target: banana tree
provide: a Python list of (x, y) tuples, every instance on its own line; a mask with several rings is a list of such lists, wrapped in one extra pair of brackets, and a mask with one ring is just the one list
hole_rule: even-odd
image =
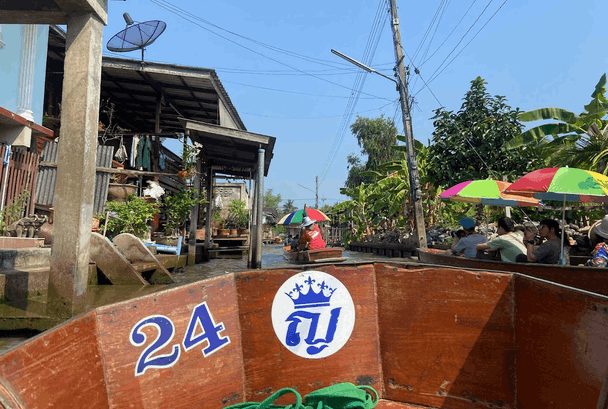
[(511, 148), (532, 144), (539, 146), (548, 166), (560, 166), (571, 165), (583, 168), (592, 169), (605, 174), (608, 170), (608, 101), (606, 97), (606, 74), (603, 74), (597, 84), (591, 96), (591, 101), (584, 107), (585, 111), (578, 115), (570, 111), (560, 108), (542, 108), (522, 113), (518, 116), (521, 121), (528, 122), (542, 120), (549, 120), (558, 121), (539, 125), (531, 128), (511, 140), (508, 145)]

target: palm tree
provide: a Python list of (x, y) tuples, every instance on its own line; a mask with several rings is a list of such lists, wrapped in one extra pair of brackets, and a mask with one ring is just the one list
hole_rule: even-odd
[(606, 97), (606, 74), (603, 74), (597, 84), (591, 96), (591, 102), (584, 106), (585, 111), (578, 115), (561, 108), (543, 108), (521, 113), (519, 119), (525, 122), (543, 120), (553, 120), (558, 122), (545, 123), (531, 128), (509, 142), (509, 147), (513, 148), (529, 144), (535, 144), (541, 149), (547, 165), (554, 166), (560, 166), (571, 165), (604, 173), (608, 172), (608, 101)]
[(293, 200), (289, 199), (283, 204), (283, 205), (282, 209), (284, 214), (288, 214), (296, 210), (297, 210)]

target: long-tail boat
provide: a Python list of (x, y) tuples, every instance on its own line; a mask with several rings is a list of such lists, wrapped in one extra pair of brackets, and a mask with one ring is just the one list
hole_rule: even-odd
[(606, 408), (608, 389), (608, 297), (516, 273), (489, 272), (413, 264), (365, 263), (308, 267), (231, 273), (91, 310), (37, 336), (0, 356), (0, 408), (219, 408), (245, 401), (261, 401), (276, 390), (289, 385), (303, 394), (339, 382), (370, 385), (380, 393), (379, 409), (444, 409)]
[(567, 266), (530, 263), (509, 263), (496, 260), (482, 259), (473, 259), (447, 254), (445, 250), (435, 249), (430, 248), (428, 249), (418, 249), (418, 258), (423, 263), (472, 269), (491, 270), (520, 273), (562, 284), (606, 295), (608, 295), (608, 268), (601, 268), (567, 265)]
[(340, 247), (328, 247), (320, 249), (301, 251), (292, 251), (290, 246), (283, 246), (284, 254), (284, 258), (289, 262), (295, 264), (331, 263), (341, 262), (347, 260), (343, 255), (344, 248)]

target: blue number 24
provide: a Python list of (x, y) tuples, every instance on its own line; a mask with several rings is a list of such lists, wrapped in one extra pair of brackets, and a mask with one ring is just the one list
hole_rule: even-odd
[[(230, 338), (227, 336), (221, 336), (220, 332), (225, 329), (223, 323), (216, 324), (209, 310), (206, 301), (194, 307), (182, 344), (186, 352), (207, 339), (207, 346), (202, 350), (203, 356), (207, 357), (230, 343)], [(195, 333), (199, 327), (203, 330), (197, 334)]]
[[(156, 339), (140, 354), (135, 367), (135, 376), (140, 376), (149, 368), (167, 368), (172, 366), (179, 360), (181, 349), (179, 344), (172, 345), (170, 353), (162, 354), (156, 352), (169, 344), (173, 338), (175, 331), (174, 323), (168, 317), (161, 315), (151, 315), (140, 320), (131, 330), (130, 339), (131, 345), (140, 346), (146, 342), (147, 336), (141, 329), (147, 326), (151, 326), (157, 329)], [(206, 340), (208, 345), (202, 350), (203, 356), (207, 357), (230, 343), (230, 337), (220, 335), (225, 328), (222, 322), (216, 324), (205, 301), (194, 308), (182, 343), (185, 352)]]
[(141, 320), (134, 326), (131, 332), (130, 340), (133, 345), (139, 346), (145, 343), (147, 336), (141, 329), (147, 326), (152, 326), (156, 328), (158, 332), (156, 339), (141, 353), (135, 368), (135, 376), (141, 375), (149, 368), (164, 368), (173, 366), (179, 358), (180, 354), (180, 350), (179, 345), (173, 345), (171, 354), (154, 354), (156, 351), (161, 349), (169, 343), (173, 337), (174, 331), (174, 324), (170, 319), (162, 315), (152, 315)]

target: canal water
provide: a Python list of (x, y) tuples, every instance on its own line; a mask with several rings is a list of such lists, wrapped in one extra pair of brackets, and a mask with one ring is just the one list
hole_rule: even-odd
[[(171, 286), (189, 283), (232, 272), (251, 270), (247, 266), (247, 254), (240, 258), (223, 258), (213, 259), (207, 262), (187, 267), (173, 273), (176, 283)], [(167, 288), (165, 286), (113, 286), (109, 285), (90, 287), (87, 292), (87, 309), (144, 295)], [(283, 257), (283, 245), (264, 245), (262, 255), (262, 268), (273, 268), (282, 267), (293, 268), (294, 264), (289, 264)], [(39, 313), (43, 315), (46, 309), (45, 300), (36, 301), (27, 299), (26, 305), (19, 305), (17, 309), (7, 304), (0, 304), (0, 316), (6, 318), (16, 314), (21, 315), (24, 310), (28, 313)], [(0, 331), (0, 353), (3, 353), (36, 334), (36, 331)], [(367, 253), (345, 251), (343, 255), (351, 262), (368, 261), (411, 261), (414, 259), (396, 258), (390, 258)]]

